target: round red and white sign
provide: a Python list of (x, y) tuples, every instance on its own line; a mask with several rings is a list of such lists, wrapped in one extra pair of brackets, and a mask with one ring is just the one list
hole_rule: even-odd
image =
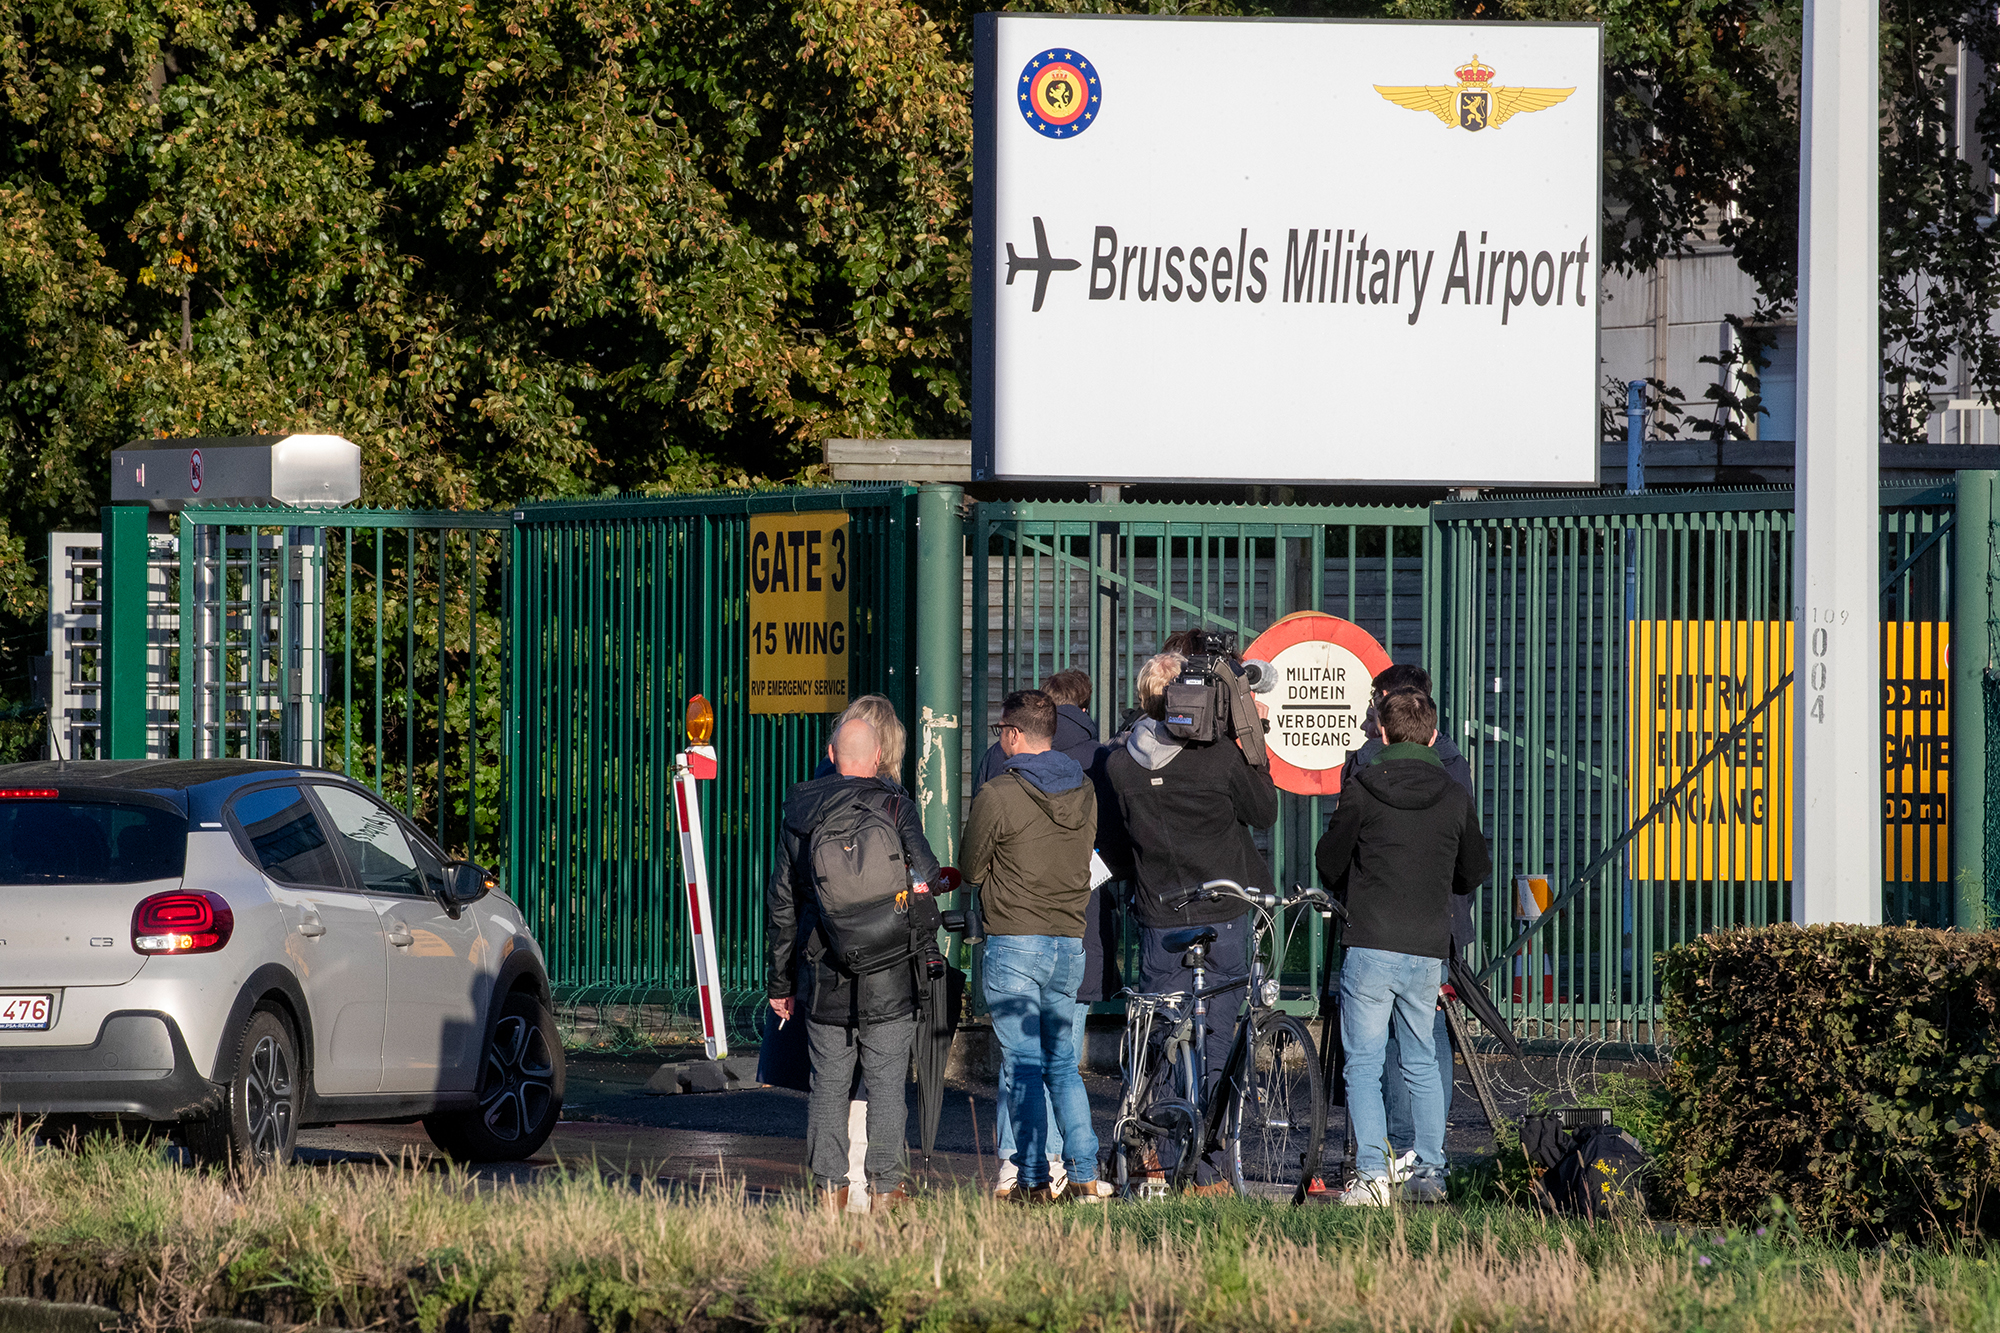
[(1270, 729), (1266, 737), (1274, 782), (1282, 790), (1305, 795), (1331, 795), (1339, 792), (1341, 767), (1349, 753), (1361, 747), (1365, 739), (1361, 727), (1371, 698), (1373, 678), (1392, 664), (1386, 650), (1366, 631), (1348, 621), (1318, 612), (1301, 612), (1280, 619), (1245, 649), (1244, 656), (1272, 662), (1277, 680), (1275, 689), (1257, 697), (1270, 708)]
[(190, 452), (190, 483), (192, 492), (197, 494), (201, 491), (203, 476), (203, 466), (201, 452), (197, 449)]

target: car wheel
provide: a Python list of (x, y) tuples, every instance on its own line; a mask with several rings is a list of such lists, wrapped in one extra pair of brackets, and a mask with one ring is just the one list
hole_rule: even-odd
[(205, 1120), (187, 1125), (187, 1146), (198, 1160), (239, 1170), (282, 1165), (292, 1160), (303, 1088), (296, 1041), (289, 1023), (276, 1011), (261, 1008), (253, 1012), (239, 1035), (230, 1069), (224, 1106)]
[(482, 1054), (475, 1108), (434, 1114), (423, 1121), (432, 1141), (455, 1160), (472, 1163), (518, 1160), (532, 1156), (545, 1142), (561, 1116), (564, 1085), (564, 1059), (552, 1016), (537, 997), (516, 991), (504, 998)]

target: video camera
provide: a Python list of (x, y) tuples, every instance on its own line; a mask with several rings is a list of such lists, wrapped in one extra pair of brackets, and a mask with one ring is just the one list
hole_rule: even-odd
[(1187, 656), (1181, 675), (1164, 689), (1165, 729), (1180, 739), (1205, 742), (1232, 737), (1240, 743), (1246, 759), (1256, 768), (1269, 764), (1264, 736), (1269, 726), (1259, 713), (1252, 695), (1270, 691), (1276, 684), (1274, 668), (1269, 663), (1254, 659), (1243, 661), (1235, 656), (1235, 635), (1216, 631), (1199, 631), (1201, 651)]

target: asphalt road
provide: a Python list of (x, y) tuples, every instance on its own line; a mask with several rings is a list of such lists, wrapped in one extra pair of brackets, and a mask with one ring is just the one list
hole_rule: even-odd
[[(609, 1174), (700, 1186), (723, 1178), (757, 1191), (801, 1187), (806, 1181), (806, 1098), (802, 1092), (749, 1086), (730, 1092), (663, 1096), (647, 1092), (645, 1085), (662, 1063), (660, 1055), (621, 1056), (572, 1051), (568, 1059), (565, 1117), (545, 1149), (529, 1162), (484, 1168), (478, 1174), (491, 1179), (528, 1179), (561, 1163), (592, 1162)], [(915, 1088), (907, 1088), (913, 1177), (928, 1185), (991, 1184), (996, 1174), (993, 1133), (994, 1085), (989, 1082), (954, 1084), (944, 1098), (935, 1153), (926, 1160), (914, 1147), (918, 1139)], [(354, 1125), (307, 1131), (300, 1135), (300, 1158), (308, 1163), (379, 1162), (411, 1153), (428, 1160), (436, 1157), (421, 1126)], [(1535, 1090), (1587, 1091), (1590, 1074), (1619, 1066), (1598, 1062), (1580, 1071), (1573, 1060), (1499, 1060), (1493, 1064), (1503, 1116), (1519, 1116)], [(1492, 1150), (1491, 1132), (1461, 1068), (1447, 1135), (1447, 1154), (1457, 1160)], [(1117, 1080), (1088, 1074), (1085, 1080), (1099, 1134), (1106, 1132), (1116, 1107)], [(1345, 1137), (1344, 1111), (1334, 1110), (1327, 1136), (1336, 1147)]]

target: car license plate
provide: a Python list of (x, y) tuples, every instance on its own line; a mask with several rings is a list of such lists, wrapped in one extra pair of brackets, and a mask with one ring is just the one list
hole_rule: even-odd
[(14, 1029), (45, 1030), (49, 1028), (53, 1009), (53, 994), (30, 994), (0, 995), (0, 1030)]

